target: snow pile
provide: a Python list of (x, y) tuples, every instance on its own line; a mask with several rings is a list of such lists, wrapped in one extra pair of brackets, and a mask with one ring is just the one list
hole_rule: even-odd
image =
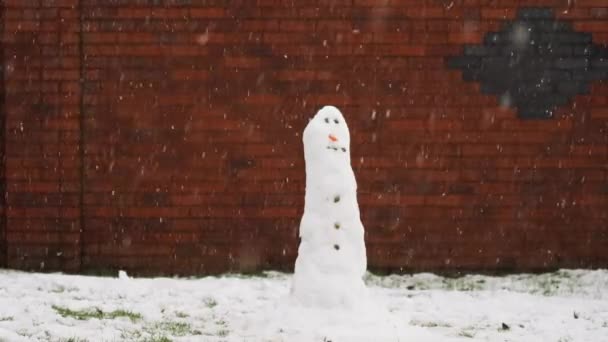
[[(94, 277), (54, 274), (35, 274), (0, 270), (0, 341), (140, 341), (225, 341), (229, 342), (288, 341), (361, 341), (360, 336), (374, 336), (373, 341), (489, 341), (537, 342), (542, 341), (608, 341), (608, 271), (567, 270), (539, 275), (522, 274), (503, 277), (469, 276), (458, 278), (446, 278), (428, 274), (381, 277), (369, 275), (365, 277), (370, 295), (379, 307), (388, 309), (393, 318), (391, 330), (384, 330), (387, 326), (343, 309), (327, 310), (316, 309), (300, 310), (298, 317), (288, 312), (292, 275), (271, 272), (253, 278), (235, 275), (195, 279), (143, 278), (123, 278)], [(263, 322), (264, 317), (275, 322)]]

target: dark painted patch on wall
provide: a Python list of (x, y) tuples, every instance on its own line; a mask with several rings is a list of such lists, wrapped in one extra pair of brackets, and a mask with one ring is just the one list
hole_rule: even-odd
[(556, 108), (566, 104), (576, 95), (589, 94), (590, 82), (608, 79), (608, 48), (592, 43), (592, 33), (574, 31), (570, 22), (556, 19), (551, 8), (523, 8), (518, 11), (517, 18), (504, 24), (500, 31), (486, 33), (483, 44), (473, 44), (465, 45), (463, 55), (449, 58), (447, 62), (449, 67), (463, 70), (463, 78), (468, 81), (480, 81), (482, 93), (496, 95), (501, 106), (517, 108), (519, 118), (536, 119), (552, 118)]

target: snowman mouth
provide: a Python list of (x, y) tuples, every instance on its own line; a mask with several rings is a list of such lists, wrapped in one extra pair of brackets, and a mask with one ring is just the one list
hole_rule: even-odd
[(346, 148), (344, 147), (340, 147), (339, 145), (335, 144), (334, 143), (338, 142), (338, 138), (334, 135), (333, 134), (329, 134), (328, 137), (330, 141), (330, 143), (327, 147), (327, 149), (337, 151), (341, 150), (342, 152), (346, 152)]
[(333, 145), (335, 146), (328, 145), (327, 148), (329, 150), (339, 151), (339, 150), (343, 152), (345, 152), (348, 150), (344, 147), (340, 147)]

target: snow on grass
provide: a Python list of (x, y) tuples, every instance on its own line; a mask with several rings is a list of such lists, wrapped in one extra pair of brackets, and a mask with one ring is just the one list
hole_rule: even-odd
[(501, 277), (470, 275), (458, 278), (449, 278), (428, 274), (379, 276), (367, 275), (366, 280), (372, 296), (391, 318), (395, 331), (388, 331), (382, 326), (346, 312), (323, 312), (316, 310), (285, 311), (292, 275), (273, 272), (251, 277), (239, 275), (185, 279), (159, 278), (130, 278), (123, 274), (118, 278), (28, 273), (0, 269), (0, 341), (90, 341), (145, 341), (156, 342), (179, 341), (410, 341), (554, 341), (558, 342), (608, 341), (608, 271), (561, 270), (557, 272), (537, 275), (524, 274)]
[(72, 317), (78, 320), (85, 320), (94, 318), (99, 319), (114, 319), (120, 317), (127, 317), (133, 321), (137, 321), (143, 317), (139, 314), (128, 311), (122, 310), (116, 310), (109, 312), (104, 312), (98, 308), (93, 309), (77, 310), (72, 310), (68, 308), (54, 305), (51, 307), (59, 314), (63, 317)]

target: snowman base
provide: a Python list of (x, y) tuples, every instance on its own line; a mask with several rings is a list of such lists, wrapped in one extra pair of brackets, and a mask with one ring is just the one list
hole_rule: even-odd
[(262, 340), (275, 341), (365, 341), (378, 340), (378, 336), (391, 339), (397, 336), (397, 326), (387, 311), (383, 311), (379, 306), (373, 304), (368, 300), (353, 307), (338, 306), (333, 308), (328, 306), (319, 307), (303, 303), (292, 297), (288, 297), (276, 304), (272, 309), (267, 311), (270, 315), (266, 317), (265, 322), (261, 322), (263, 327)]
[(427, 329), (420, 327), (410, 326), (407, 317), (398, 317), (392, 314), (380, 303), (373, 303), (370, 296), (364, 305), (358, 305), (355, 309), (308, 306), (288, 295), (257, 313), (249, 322), (248, 327), (249, 333), (242, 337), (254, 339), (256, 341), (281, 342), (300, 342), (321, 341), (344, 342), (390, 341), (403, 342), (409, 342), (464, 341), (458, 338), (448, 338), (434, 334)]
[(294, 277), (291, 292), (291, 301), (302, 307), (307, 307), (325, 309), (368, 310), (370, 306), (374, 306), (369, 301), (369, 292), (364, 283), (361, 277), (336, 274), (323, 274), (316, 272), (301, 272), (294, 274)]

